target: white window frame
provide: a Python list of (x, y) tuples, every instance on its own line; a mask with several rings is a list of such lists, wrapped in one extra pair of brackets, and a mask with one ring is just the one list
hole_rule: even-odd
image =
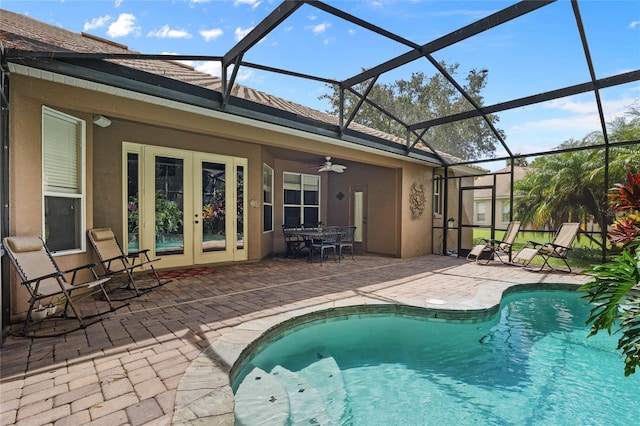
[[(485, 223), (486, 221), (486, 202), (484, 201), (480, 201), (476, 203), (476, 221), (479, 223)], [(480, 218), (480, 215), (482, 215), (482, 218)]]
[(438, 215), (442, 214), (442, 201), (441, 197), (442, 185), (442, 180), (443, 182), (442, 176), (438, 175), (434, 175), (433, 198), (433, 211), (434, 215)]
[[(45, 206), (47, 197), (69, 198), (79, 200), (81, 211), (79, 215), (79, 223), (80, 229), (76, 230), (79, 237), (79, 246), (68, 250), (61, 250), (53, 253), (56, 255), (62, 255), (78, 253), (85, 253), (86, 247), (86, 216), (86, 122), (76, 117), (60, 112), (46, 106), (42, 106), (42, 156), (41, 160), (42, 174), (42, 231), (43, 239), (47, 242), (46, 215), (46, 211)], [(79, 175), (77, 179), (77, 192), (67, 192), (50, 190), (47, 185), (45, 150), (48, 138), (46, 126), (46, 118), (55, 118), (73, 124), (77, 127), (76, 143), (77, 151), (78, 171)]]
[(509, 222), (510, 216), (510, 201), (508, 200), (503, 200), (502, 203), (502, 214), (501, 221), (507, 223), (505, 222)]
[[(274, 228), (274, 216), (273, 214), (274, 210), (273, 206), (274, 196), (274, 169), (265, 163), (263, 163), (263, 215), (264, 215), (266, 208), (270, 208), (271, 212), (271, 218), (270, 229), (266, 229), (265, 225), (269, 225), (265, 221), (263, 217), (263, 233), (273, 232)], [(267, 194), (271, 195), (270, 196), (270, 200), (265, 199)]]

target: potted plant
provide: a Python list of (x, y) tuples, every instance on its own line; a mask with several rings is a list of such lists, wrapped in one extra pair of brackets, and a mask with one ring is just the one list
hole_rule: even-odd
[(57, 305), (52, 302), (44, 305), (39, 304), (38, 307), (34, 308), (31, 313), (31, 321), (38, 322), (50, 316), (54, 316), (57, 311)]
[(617, 217), (608, 232), (608, 240), (616, 251), (609, 261), (594, 267), (587, 272), (593, 275), (593, 280), (578, 289), (587, 293), (583, 298), (593, 305), (587, 323), (592, 325), (590, 336), (597, 334), (601, 330), (606, 330), (611, 335), (613, 327), (617, 327), (616, 332), (620, 331), (622, 335), (618, 342), (617, 349), (622, 350), (625, 358), (624, 372), (626, 376), (633, 374), (640, 362), (640, 290), (640, 173), (634, 174), (629, 172), (625, 182), (616, 184), (608, 193), (608, 204)]

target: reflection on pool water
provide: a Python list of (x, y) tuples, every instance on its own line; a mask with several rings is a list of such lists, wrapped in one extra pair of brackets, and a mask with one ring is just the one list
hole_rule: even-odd
[(495, 317), (479, 321), (447, 321), (396, 314), (360, 314), (321, 320), (288, 330), (279, 338), (263, 345), (243, 363), (234, 381), (236, 424), (417, 425), (515, 424), (592, 425), (635, 424), (638, 418), (637, 401), (640, 394), (640, 375), (624, 377), (622, 356), (615, 350), (618, 337), (603, 333), (587, 339), (588, 329), (585, 325), (588, 309), (575, 291), (537, 291), (507, 295)]

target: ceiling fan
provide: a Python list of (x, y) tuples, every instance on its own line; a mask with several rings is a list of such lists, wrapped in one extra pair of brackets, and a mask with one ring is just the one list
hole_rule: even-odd
[(337, 164), (333, 164), (330, 156), (326, 156), (324, 164), (317, 170), (320, 172), (326, 172), (330, 171), (338, 173), (343, 173), (344, 171), (347, 167), (343, 165)]

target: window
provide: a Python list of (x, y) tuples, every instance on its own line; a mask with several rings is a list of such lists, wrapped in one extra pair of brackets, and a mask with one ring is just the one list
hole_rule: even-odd
[(433, 210), (434, 214), (442, 214), (441, 190), (442, 182), (442, 177), (438, 175), (434, 176), (433, 200)]
[(483, 202), (480, 202), (476, 203), (476, 221), (479, 222), (485, 222), (486, 206), (487, 205)]
[(263, 232), (268, 232), (273, 230), (273, 194), (274, 174), (273, 169), (266, 164), (263, 164)]
[(509, 222), (510, 220), (510, 201), (505, 199), (502, 203), (502, 222)]
[(43, 218), (44, 238), (51, 252), (84, 251), (85, 219), (85, 175), (84, 160), (85, 138), (85, 121), (73, 117), (43, 106), (42, 115), (42, 171), (44, 206)]
[(284, 224), (295, 226), (303, 225), (308, 226), (317, 226), (320, 221), (320, 204), (319, 200), (320, 188), (320, 176), (284, 172), (283, 176), (284, 180)]

